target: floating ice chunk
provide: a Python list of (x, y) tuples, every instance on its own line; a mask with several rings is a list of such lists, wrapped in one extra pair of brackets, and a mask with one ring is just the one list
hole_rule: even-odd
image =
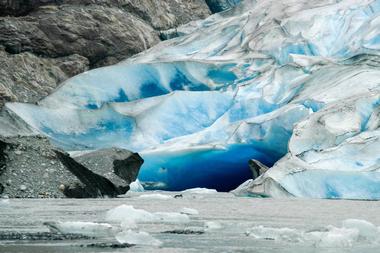
[(113, 236), (118, 230), (111, 225), (106, 223), (102, 223), (84, 222), (77, 221), (75, 222), (45, 222), (44, 225), (48, 227), (51, 232), (66, 234), (79, 234), (83, 235), (96, 237)]
[(132, 206), (128, 205), (122, 205), (108, 211), (106, 214), (106, 218), (108, 221), (127, 222), (141, 223), (148, 222), (153, 222), (157, 220), (157, 218), (151, 213), (147, 211), (140, 209), (136, 209)]
[(342, 227), (348, 229), (355, 229), (359, 231), (359, 236), (363, 239), (371, 241), (379, 240), (380, 235), (379, 230), (375, 225), (369, 222), (364, 220), (354, 219), (347, 219), (342, 222)]
[(130, 186), (130, 190), (128, 191), (135, 192), (144, 192), (144, 188), (138, 179), (137, 180), (133, 182), (128, 186)]
[(125, 231), (131, 229), (138, 229), (138, 225), (134, 220), (128, 219), (122, 221), (120, 226), (121, 226), (122, 231)]
[(351, 247), (358, 242), (359, 235), (359, 231), (355, 229), (337, 228), (332, 226), (328, 226), (327, 231), (317, 232), (319, 231), (307, 233), (303, 234), (305, 240), (313, 243), (319, 247)]
[(278, 228), (259, 226), (253, 228), (247, 231), (247, 235), (251, 236), (257, 239), (274, 240), (289, 243), (296, 243), (311, 244), (318, 247), (329, 247), (340, 248), (351, 247), (357, 244), (363, 243), (370, 244), (379, 244), (380, 240), (380, 233), (377, 227), (370, 223), (364, 220), (349, 219), (342, 222), (342, 227), (328, 226), (324, 228), (307, 231), (287, 228)]
[(0, 201), (0, 207), (4, 207), (9, 205), (10, 203), (9, 199), (1, 198)]
[(214, 221), (209, 221), (205, 222), (206, 231), (207, 230), (217, 230), (223, 228), (222, 224), (218, 222)]
[(156, 239), (146, 232), (135, 232), (131, 230), (127, 230), (119, 233), (116, 235), (116, 239), (119, 243), (124, 244), (140, 245), (157, 246), (161, 246), (162, 242), (161, 241)]
[(153, 194), (147, 194), (141, 195), (137, 198), (143, 199), (147, 199), (162, 200), (166, 200), (173, 199), (173, 197), (169, 195), (159, 194), (160, 193), (155, 193)]
[(258, 226), (251, 229), (247, 232), (247, 234), (257, 239), (273, 240), (289, 242), (301, 242), (302, 240), (302, 233), (299, 231), (295, 229), (285, 228), (273, 228), (261, 226)]
[(140, 209), (136, 209), (132, 206), (126, 205), (122, 205), (108, 211), (106, 215), (106, 219), (110, 221), (125, 222), (126, 226), (135, 224), (144, 223), (186, 223), (190, 221), (190, 218), (185, 214), (178, 213), (174, 212), (159, 212), (151, 213), (147, 211)]
[(188, 215), (187, 214), (172, 212), (158, 212), (154, 213), (157, 222), (170, 223), (186, 223), (190, 222), (190, 219)]
[(199, 213), (199, 211), (195, 209), (189, 208), (184, 207), (184, 209), (183, 207), (180, 211), (181, 214), (194, 215), (198, 215)]
[(189, 189), (182, 191), (183, 193), (196, 194), (214, 194), (218, 192), (214, 189), (200, 188), (191, 188), (193, 189)]

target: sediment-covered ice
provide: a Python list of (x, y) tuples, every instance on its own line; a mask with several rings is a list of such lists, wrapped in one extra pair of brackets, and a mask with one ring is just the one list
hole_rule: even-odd
[(79, 234), (94, 237), (102, 237), (113, 236), (118, 230), (111, 225), (106, 223), (96, 223), (90, 222), (75, 221), (71, 222), (45, 222), (44, 225), (48, 227), (48, 229), (52, 232), (64, 234)]
[(218, 230), (223, 228), (222, 224), (218, 222), (214, 221), (207, 221), (209, 222), (205, 222), (204, 226), (205, 226), (206, 231)]
[(269, 195), (329, 198), (379, 199), (380, 176), (377, 171), (378, 151), (378, 98), (380, 86), (380, 0), (302, 0), (296, 1), (244, 0), (233, 8), (196, 23), (184, 36), (165, 41), (154, 47), (119, 64), (86, 72), (64, 82), (56, 92), (35, 105), (16, 103), (7, 104), (6, 109), (13, 112), (36, 130), (46, 135), (57, 145), (69, 151), (96, 149), (114, 146), (130, 149), (141, 154), (145, 160), (139, 178), (146, 189), (182, 190), (187, 188), (202, 187), (229, 191), (251, 177), (247, 160), (255, 159), (269, 166), (277, 164), (256, 182)]

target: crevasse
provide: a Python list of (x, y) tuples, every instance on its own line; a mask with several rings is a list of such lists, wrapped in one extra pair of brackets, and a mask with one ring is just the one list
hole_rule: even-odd
[(274, 196), (285, 195), (321, 198), (380, 199), (380, 175), (377, 167), (380, 151), (379, 131), (380, 47), (380, 1), (366, 0), (289, 0), (285, 1), (265, 0), (245, 0), (233, 8), (202, 21), (186, 35), (162, 43), (116, 65), (86, 72), (64, 82), (56, 92), (34, 105), (9, 102), (6, 107), (35, 129), (49, 137), (55, 144), (68, 151), (95, 149), (116, 146), (139, 152), (145, 161), (138, 178), (152, 189), (180, 190), (200, 186), (229, 191), (250, 177), (247, 160), (256, 159), (273, 168), (257, 180), (254, 187), (263, 186), (267, 194)]

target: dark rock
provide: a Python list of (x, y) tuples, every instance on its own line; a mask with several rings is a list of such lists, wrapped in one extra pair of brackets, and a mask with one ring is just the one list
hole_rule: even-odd
[(108, 248), (115, 249), (117, 249), (130, 248), (135, 246), (134, 244), (130, 244), (124, 243), (125, 244), (109, 243), (91, 243), (93, 244), (81, 245), (81, 247), (97, 248), (104, 249)]
[[(71, 158), (68, 154), (56, 151), (57, 156), (70, 172), (76, 176), (84, 185), (79, 185), (79, 191), (69, 191), (70, 194), (79, 192), (78, 196), (70, 196), (68, 197), (87, 198), (94, 198), (107, 196), (110, 197), (115, 197), (120, 194), (119, 190), (112, 182), (105, 178), (95, 173), (88, 169), (78, 162)], [(66, 196), (67, 193), (64, 188), (63, 192)]]
[(23, 52), (32, 52), (37, 55), (51, 58), (67, 56), (74, 54), (79, 54), (89, 59), (91, 66), (103, 66), (107, 64), (115, 63), (128, 57), (144, 50), (159, 42), (158, 34), (147, 23), (140, 19), (115, 8), (104, 7), (96, 5), (80, 6), (47, 6), (41, 7), (36, 11), (25, 17), (14, 17), (0, 18), (0, 45), (3, 45), (8, 53), (16, 54)]
[(32, 9), (37, 8), (40, 4), (41, 0), (0, 0), (0, 16), (5, 16), (9, 15), (13, 16), (24, 15), (31, 11)]
[(261, 175), (268, 171), (270, 169), (265, 165), (260, 162), (260, 161), (253, 159), (249, 161), (249, 166), (251, 170), (253, 177), (253, 179), (255, 179), (259, 177)]
[(2, 174), (5, 169), (6, 165), (6, 158), (5, 151), (7, 146), (6, 143), (0, 140), (0, 175)]
[(63, 192), (67, 197), (84, 198), (105, 197), (103, 196), (115, 197), (118, 195), (125, 194), (129, 189), (129, 184), (136, 180), (138, 175), (139, 170), (143, 162), (142, 158), (138, 154), (129, 152), (130, 151), (119, 149), (105, 149), (92, 152), (83, 155), (72, 157), (66, 154), (56, 150), (56, 154), (61, 161), (80, 181), (70, 185), (64, 185)]
[(1, 231), (0, 234), (0, 241), (52, 241), (73, 240), (84, 240), (95, 239), (92, 237), (86, 236), (78, 234), (63, 234), (59, 233), (43, 232), (38, 232), (34, 233), (28, 232)]
[(183, 229), (180, 229), (176, 230), (172, 230), (161, 232), (164, 234), (171, 234), (188, 235), (201, 235), (205, 233), (205, 231), (203, 230), (199, 230)]

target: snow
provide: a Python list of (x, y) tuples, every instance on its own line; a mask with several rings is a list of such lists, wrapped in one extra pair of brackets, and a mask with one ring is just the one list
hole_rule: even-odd
[(353, 247), (353, 246), (361, 243), (370, 244), (380, 244), (380, 235), (379, 228), (366, 220), (349, 219), (342, 222), (342, 227), (337, 227), (330, 225), (324, 228), (310, 230), (306, 231), (297, 229), (285, 228), (279, 228), (259, 226), (254, 227), (247, 232), (248, 235), (256, 239), (272, 240), (289, 243), (310, 244), (320, 248), (342, 248)]
[(181, 37), (165, 41), (150, 49), (113, 66), (92, 70), (65, 81), (57, 91), (37, 104), (8, 103), (5, 107), (37, 131), (47, 136), (58, 146), (68, 151), (75, 151), (104, 148), (116, 146), (140, 153), (145, 161), (138, 178), (147, 189), (180, 191), (196, 187), (211, 188), (220, 191), (230, 191), (251, 177), (247, 161), (255, 159), (272, 168), (249, 188), (253, 192), (260, 188), (268, 195), (321, 198), (380, 199), (380, 175), (377, 167), (380, 151), (379, 127), (380, 55), (380, 0), (301, 0), (297, 1), (247, 0), (240, 3), (232, 1), (236, 7), (198, 22)]

